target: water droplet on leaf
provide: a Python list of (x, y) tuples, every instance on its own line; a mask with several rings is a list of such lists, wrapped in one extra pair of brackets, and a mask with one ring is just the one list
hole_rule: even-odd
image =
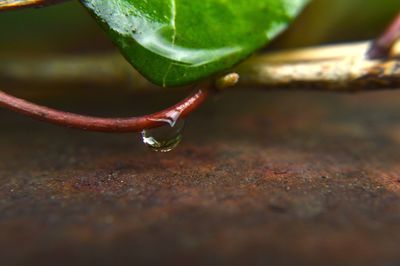
[(185, 122), (183, 119), (179, 119), (176, 123), (170, 125), (170, 124), (160, 127), (152, 129), (144, 130), (141, 133), (143, 143), (151, 149), (158, 152), (167, 152), (171, 151), (178, 146), (182, 139), (182, 131), (184, 127)]

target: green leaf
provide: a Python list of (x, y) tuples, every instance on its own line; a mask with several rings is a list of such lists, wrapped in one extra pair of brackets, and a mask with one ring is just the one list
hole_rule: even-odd
[(189, 84), (228, 69), (247, 57), (270, 41), (287, 26), (290, 21), (295, 17), (309, 0), (80, 0), (90, 11), (106, 30), (129, 62), (150, 81), (163, 86), (173, 86)]

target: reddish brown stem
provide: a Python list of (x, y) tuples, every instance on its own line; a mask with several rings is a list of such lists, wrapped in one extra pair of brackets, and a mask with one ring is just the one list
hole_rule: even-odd
[(0, 0), (0, 11), (7, 11), (17, 9), (33, 7), (41, 7), (55, 4), (67, 1), (68, 0)]
[(157, 127), (167, 124), (171, 125), (179, 118), (185, 117), (201, 105), (205, 100), (209, 93), (207, 89), (199, 89), (199, 90), (177, 104), (162, 111), (152, 114), (139, 117), (123, 118), (104, 118), (85, 116), (67, 112), (60, 111), (28, 102), (0, 91), (0, 106), (19, 113), (39, 120), (72, 128), (93, 131), (113, 133), (136, 132), (141, 131), (145, 129)]
[(388, 57), (393, 46), (396, 42), (396, 41), (400, 39), (400, 11), (397, 16), (385, 31), (378, 39), (373, 42), (367, 54), (368, 58), (373, 59), (377, 59), (386, 58)]

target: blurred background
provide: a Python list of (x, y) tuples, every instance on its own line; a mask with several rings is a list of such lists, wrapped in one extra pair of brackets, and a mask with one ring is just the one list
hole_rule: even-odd
[(400, 6), (400, 2), (395, 0), (356, 0), (352, 1), (340, 0), (314, 0), (301, 16), (294, 24), (276, 43), (276, 48), (282, 47), (305, 46), (332, 43), (356, 41), (371, 39), (377, 36), (382, 30), (394, 17), (399, 12)]

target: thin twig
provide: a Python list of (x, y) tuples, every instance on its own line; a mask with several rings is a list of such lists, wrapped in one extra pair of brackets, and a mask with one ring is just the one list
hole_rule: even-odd
[(149, 115), (139, 117), (123, 118), (102, 118), (86, 116), (65, 112), (34, 104), (7, 94), (0, 90), (0, 106), (27, 116), (50, 123), (83, 130), (103, 132), (114, 133), (118, 133), (137, 132), (145, 129), (157, 127), (167, 124), (172, 126), (179, 118), (183, 118), (200, 106), (205, 100), (209, 92), (207, 89), (199, 89), (198, 91), (177, 104), (162, 111)]
[(19, 9), (24, 8), (28, 8), (33, 7), (38, 8), (51, 5), (56, 4), (67, 1), (69, 0), (0, 0), (0, 11), (7, 11)]

